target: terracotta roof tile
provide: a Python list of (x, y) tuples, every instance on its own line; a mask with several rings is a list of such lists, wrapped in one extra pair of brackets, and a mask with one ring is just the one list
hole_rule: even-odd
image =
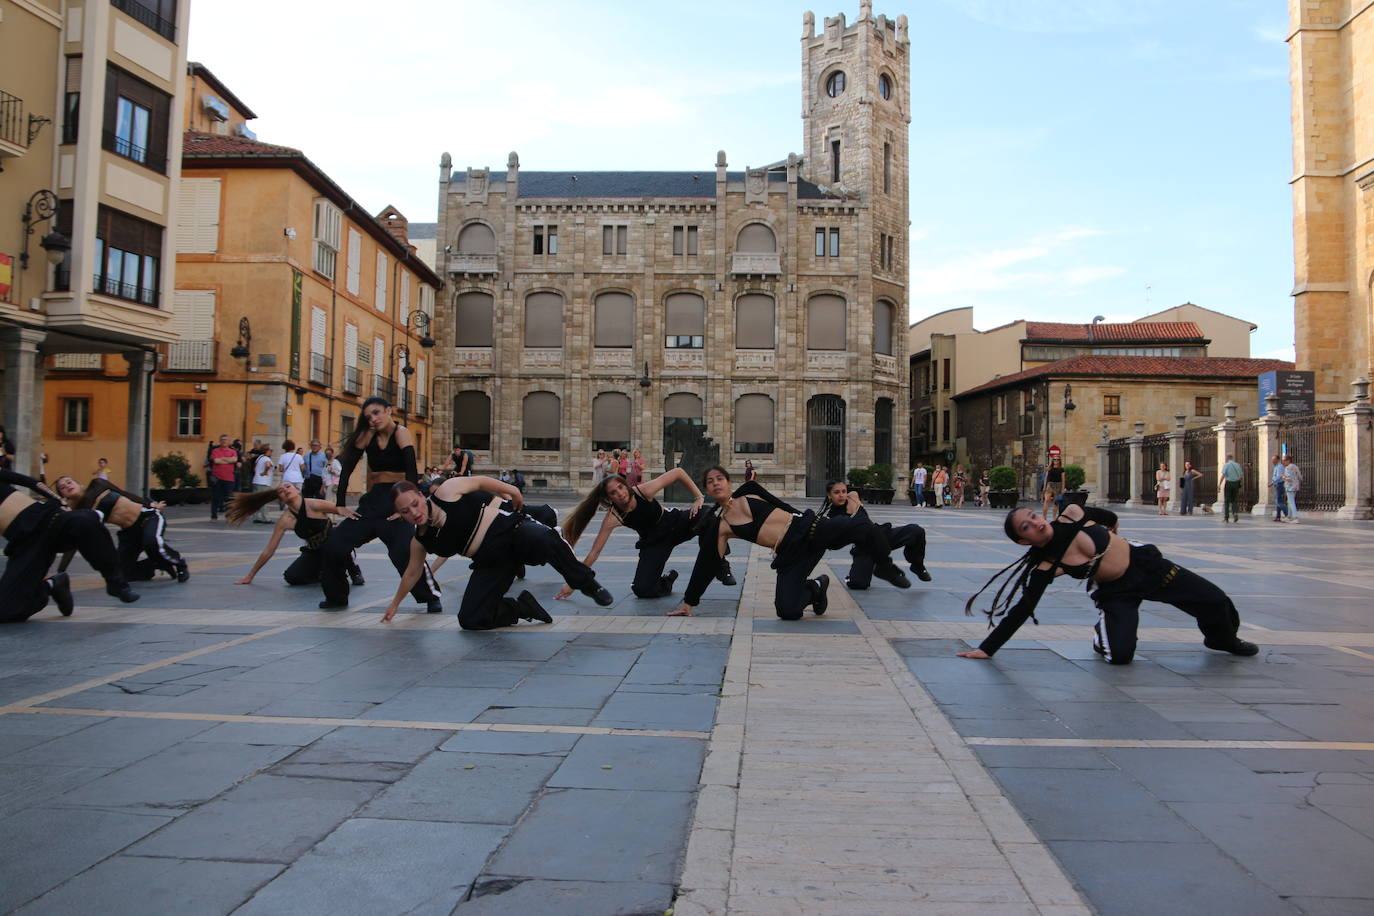
[(1249, 358), (1080, 355), (1060, 360), (997, 378), (959, 393), (954, 397), (959, 398), (1012, 385), (1034, 378), (1089, 375), (1158, 378), (1194, 378), (1215, 380), (1252, 378), (1264, 372), (1294, 369), (1294, 364), (1284, 360)]
[(194, 158), (199, 156), (218, 157), (304, 158), (303, 152), (297, 149), (236, 136), (210, 134), (193, 131), (185, 131), (183, 142), (183, 157)]
[(1048, 322), (1026, 322), (1026, 340), (1142, 342), (1189, 340), (1202, 340), (1205, 336), (1195, 322), (1147, 322), (1076, 324)]

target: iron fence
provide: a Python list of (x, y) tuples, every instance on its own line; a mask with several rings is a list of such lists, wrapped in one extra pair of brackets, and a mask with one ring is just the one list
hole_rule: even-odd
[(27, 127), (24, 115), (23, 100), (7, 92), (0, 91), (0, 139), (15, 145), (28, 147)]
[(311, 383), (327, 386), (331, 383), (332, 375), (332, 359), (321, 354), (311, 352), (310, 357), (310, 363), (308, 379)]
[(1250, 512), (1259, 500), (1259, 487), (1262, 479), (1267, 487), (1268, 480), (1267, 471), (1258, 467), (1258, 430), (1252, 426), (1247, 425), (1236, 432), (1235, 439), (1235, 456), (1243, 471), (1237, 509), (1244, 514)]
[(1157, 500), (1155, 475), (1161, 463), (1167, 464), (1169, 457), (1169, 442), (1167, 433), (1155, 433), (1143, 437), (1139, 485), (1139, 498), (1149, 504), (1154, 504)]
[(1345, 437), (1342, 418), (1332, 408), (1308, 415), (1282, 418), (1279, 425), (1279, 442), (1299, 467), (1303, 477), (1295, 502), (1300, 511), (1334, 511), (1345, 505)]
[[(1217, 461), (1217, 433), (1213, 427), (1206, 426), (1187, 430), (1184, 435), (1183, 448), (1184, 460), (1191, 463), (1193, 468), (1203, 475), (1194, 482), (1194, 504), (1199, 507), (1214, 504), (1218, 499), (1218, 480), (1220, 471)], [(1178, 469), (1177, 477), (1182, 478), (1182, 469)]]
[(1107, 499), (1112, 502), (1125, 502), (1129, 500), (1129, 476), (1130, 454), (1129, 442), (1127, 438), (1119, 438), (1108, 442), (1108, 466)]

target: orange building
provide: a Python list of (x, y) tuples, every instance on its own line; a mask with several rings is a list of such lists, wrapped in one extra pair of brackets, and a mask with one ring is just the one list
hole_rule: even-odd
[[(200, 477), (207, 441), (224, 433), (248, 446), (257, 437), (279, 450), (283, 440), (336, 442), (356, 423), (363, 398), (380, 393), (397, 405), (399, 419), (414, 432), (421, 457), (429, 446), (429, 385), (432, 378), (426, 334), (439, 279), (406, 241), (406, 219), (391, 207), (373, 218), (299, 150), (257, 141), (246, 123), (255, 115), (200, 64), (187, 67), (186, 118), (175, 242), (176, 342), (162, 346), (151, 399), (151, 456), (181, 451)], [(85, 398), (92, 420), (84, 437), (68, 436), (54, 424), (63, 411), (50, 409), (47, 436), (50, 473), (86, 473), (100, 456), (110, 458), (118, 481), (127, 386), (113, 360), (82, 364), (60, 358), (50, 367), (44, 393), (49, 405)]]

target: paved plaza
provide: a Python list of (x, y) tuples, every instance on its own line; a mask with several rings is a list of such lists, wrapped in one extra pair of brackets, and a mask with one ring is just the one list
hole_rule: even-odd
[[(775, 618), (767, 553), (732, 541), (738, 587), (712, 586), (694, 618), (665, 618), (678, 599), (633, 599), (634, 535), (617, 530), (596, 568), (617, 603), (601, 609), (584, 597), (552, 602), (558, 583), (549, 567), (530, 568), (525, 584), (554, 612), (556, 623), (477, 633), (460, 631), (454, 615), (468, 570), (461, 557), (439, 571), (448, 614), (426, 615), (408, 601), (394, 624), (378, 622), (398, 578), (376, 542), (359, 554), (368, 581), (346, 612), (320, 612), (318, 587), (287, 588), (279, 574), (295, 553), (285, 545), (253, 586), (237, 586), (270, 529), (208, 522), (201, 507), (172, 510), (170, 539), (191, 561), (192, 581), (139, 583), (140, 603), (119, 605), (78, 562), (76, 616), (63, 620), (54, 609), (0, 632), (0, 912), (260, 914), (769, 914), (1367, 914), (1374, 911), (1374, 525), (1305, 519), (1301, 526), (1125, 512), (1121, 529), (1230, 592), (1261, 655), (1248, 659), (1208, 652), (1185, 614), (1147, 603), (1135, 664), (1108, 667), (1090, 651), (1091, 606), (1079, 583), (1061, 580), (1044, 597), (1038, 619), (989, 662), (954, 658), (987, 630), (962, 614), (965, 599), (1020, 552), (1000, 534), (1002, 512), (873, 507), (875, 519), (926, 524), (933, 582), (846, 592), (847, 554), (831, 553), (829, 613), (788, 624)], [(671, 563), (686, 578), (692, 557), (684, 545)]]

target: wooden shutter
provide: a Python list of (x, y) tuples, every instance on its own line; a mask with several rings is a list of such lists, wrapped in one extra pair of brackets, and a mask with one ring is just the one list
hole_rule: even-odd
[(387, 312), (388, 258), (384, 252), (378, 251), (376, 255), (375, 300), (375, 308), (381, 312)]
[(357, 368), (358, 331), (357, 326), (352, 324), (345, 324), (344, 367)]
[(322, 356), (326, 355), (327, 317), (325, 310), (318, 307), (312, 307), (311, 314), (311, 335), (310, 352)]
[(182, 177), (178, 185), (178, 213), (175, 240), (177, 254), (216, 253), (220, 218), (220, 200), (221, 178), (186, 178)]
[(348, 235), (346, 286), (348, 292), (355, 296), (359, 294), (360, 286), (361, 236), (357, 231), (350, 228)]
[(177, 289), (174, 295), (174, 303), (175, 313), (172, 320), (172, 327), (181, 340), (210, 340), (215, 336), (216, 290), (187, 290)]

